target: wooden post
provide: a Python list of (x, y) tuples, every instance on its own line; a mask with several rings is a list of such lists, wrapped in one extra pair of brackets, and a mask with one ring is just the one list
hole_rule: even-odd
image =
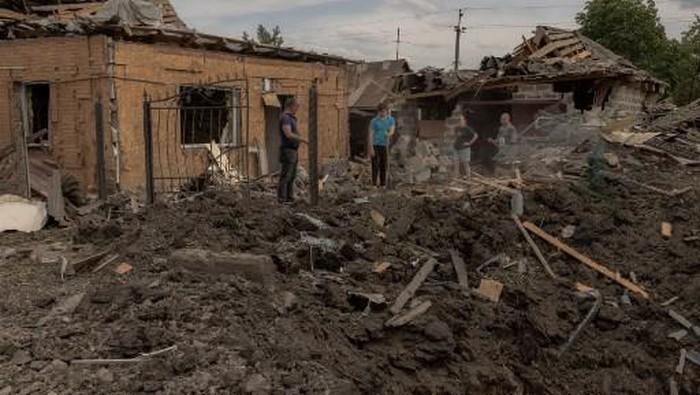
[(319, 195), (319, 180), (318, 173), (319, 171), (318, 160), (318, 103), (317, 80), (314, 81), (310, 89), (309, 100), (309, 167), (310, 187), (311, 205), (318, 205)]
[(155, 200), (153, 167), (153, 138), (151, 116), (151, 103), (148, 95), (144, 92), (143, 112), (144, 128), (145, 173), (146, 179), (146, 200), (148, 204), (152, 204)]
[(105, 199), (107, 196), (107, 182), (106, 171), (105, 148), (104, 125), (103, 108), (101, 100), (99, 98), (95, 104), (94, 110), (95, 120), (96, 146), (97, 162), (97, 170), (96, 168), (97, 176), (98, 194), (100, 199)]

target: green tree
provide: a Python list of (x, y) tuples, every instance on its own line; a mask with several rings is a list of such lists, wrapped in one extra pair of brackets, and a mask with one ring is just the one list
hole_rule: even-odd
[(584, 10), (577, 15), (576, 20), (582, 27), (582, 33), (631, 61), (639, 67), (653, 73), (662, 79), (667, 80), (672, 78), (669, 62), (673, 61), (669, 55), (670, 45), (665, 29), (661, 23), (656, 5), (653, 0), (589, 0), (586, 4)]
[(267, 28), (260, 23), (257, 28), (256, 35), (256, 39), (252, 38), (247, 31), (244, 31), (243, 36), (243, 40), (250, 42), (256, 42), (261, 44), (272, 45), (277, 47), (281, 47), (284, 43), (284, 39), (282, 35), (280, 27), (276, 26), (272, 29)]
[(696, 15), (694, 21), (687, 31), (683, 32), (680, 42), (676, 42), (677, 51), (676, 54), (676, 61), (673, 70), (676, 79), (673, 90), (673, 96), (676, 104), (683, 105), (700, 98), (700, 18)]

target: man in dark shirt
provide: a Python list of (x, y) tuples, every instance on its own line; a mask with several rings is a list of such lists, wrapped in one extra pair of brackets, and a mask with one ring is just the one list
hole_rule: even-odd
[(294, 184), (296, 177), (298, 162), (298, 149), (300, 144), (307, 141), (300, 136), (298, 130), (297, 119), (295, 115), (299, 108), (296, 98), (290, 98), (285, 102), (284, 111), (280, 118), (280, 132), (281, 136), (280, 155), (280, 159), (281, 167), (278, 188), (278, 199), (280, 203), (291, 203), (294, 199)]
[(479, 137), (477, 133), (469, 125), (469, 117), (471, 113), (468, 109), (460, 115), (460, 125), (456, 132), (456, 136), (454, 144), (455, 156), (455, 176), (462, 176), (466, 175), (469, 180), (471, 177), (471, 147)]

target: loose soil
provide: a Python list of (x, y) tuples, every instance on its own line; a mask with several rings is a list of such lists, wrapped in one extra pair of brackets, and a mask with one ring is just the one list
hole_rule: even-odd
[[(125, 214), (99, 225), (84, 225), (67, 230), (49, 229), (34, 235), (4, 234), (0, 242), (0, 288), (0, 394), (217, 394), (520, 394), (525, 395), (668, 394), (670, 378), (677, 380), (682, 395), (700, 391), (700, 367), (688, 362), (682, 377), (675, 372), (681, 349), (700, 350), (697, 337), (691, 333), (679, 342), (668, 338), (669, 333), (682, 329), (659, 304), (676, 295), (680, 298), (671, 308), (700, 325), (700, 242), (683, 240), (700, 234), (699, 175), (665, 160), (633, 151), (618, 150), (626, 176), (667, 190), (695, 185), (696, 190), (674, 197), (611, 181), (591, 187), (584, 176), (580, 181), (553, 183), (525, 192), (525, 218), (557, 236), (567, 225), (577, 226), (573, 237), (565, 242), (629, 278), (632, 271), (653, 296), (648, 302), (631, 295), (631, 304), (622, 303), (623, 288), (536, 239), (554, 269), (564, 280), (556, 283), (547, 276), (510, 218), (508, 195), (472, 201), (437, 187), (379, 193), (355, 186), (351, 180), (338, 180), (319, 207), (278, 205), (267, 187), (257, 186), (249, 200), (235, 193), (212, 192), (175, 205), (158, 204), (138, 214)], [(171, 251), (184, 248), (272, 255), (279, 270), (268, 283), (255, 283), (236, 276), (209, 276), (180, 269), (169, 262)], [(391, 304), (432, 251), (440, 263), (414, 298), (434, 303), (428, 312), (403, 328), (388, 328), (383, 324), (393, 315), (385, 308), (368, 309), (348, 292), (384, 294)], [(503, 282), (506, 286), (499, 304), (461, 294), (450, 258), (450, 248), (459, 251), (466, 261), (471, 287), (477, 287), (482, 277)], [(121, 255), (114, 264), (97, 273), (78, 273), (61, 280), (59, 256), (84, 257), (88, 247)], [(602, 311), (565, 354), (558, 351), (592, 306), (592, 300), (576, 296), (571, 286), (575, 281), (596, 288), (605, 296)], [(71, 365), (77, 359), (125, 359), (174, 346), (178, 348), (146, 361), (108, 365)], [(527, 258), (527, 272), (493, 266), (476, 273), (479, 264), (502, 252), (514, 260)], [(85, 296), (72, 314), (50, 313), (66, 299), (83, 292)], [(310, 236), (334, 241), (337, 245), (312, 251), (301, 239)], [(370, 216), (372, 208), (387, 217), (387, 229), (379, 229)], [(663, 220), (674, 224), (674, 237), (665, 240), (659, 232)], [(110, 269), (124, 261), (135, 267), (129, 274), (118, 275)], [(372, 272), (376, 261), (393, 263), (384, 275)], [(320, 228), (296, 214), (303, 213), (325, 222), (329, 227)], [(354, 203), (357, 197), (370, 197), (370, 204)]]

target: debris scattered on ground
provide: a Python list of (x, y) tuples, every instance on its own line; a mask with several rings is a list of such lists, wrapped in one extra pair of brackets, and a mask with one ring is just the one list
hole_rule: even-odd
[(629, 280), (623, 278), (619, 272), (616, 272), (596, 262), (582, 254), (548, 234), (532, 223), (525, 223), (524, 227), (535, 234), (559, 249), (565, 252), (582, 263), (618, 283), (633, 292), (646, 299), (650, 298), (648, 292), (646, 291)]
[(474, 292), (476, 295), (494, 303), (498, 303), (499, 302), (504, 288), (504, 284), (494, 280), (482, 279), (479, 287)]
[(398, 314), (413, 297), (423, 283), (432, 272), (438, 263), (435, 259), (429, 259), (421, 268), (410, 282), (397, 298), (390, 310), (394, 314)]
[(663, 222), (661, 228), (661, 233), (663, 237), (667, 238), (671, 238), (673, 234), (673, 225), (667, 222)]
[(114, 270), (115, 273), (119, 275), (124, 275), (129, 273), (133, 270), (133, 266), (125, 262), (118, 264), (117, 266)]
[(680, 356), (675, 370), (678, 375), (683, 375), (684, 373), (687, 357), (687, 350), (683, 348), (680, 352)]
[(42, 229), (46, 224), (48, 220), (48, 216), (46, 204), (42, 202), (34, 202), (17, 196), (7, 195), (2, 195), (0, 198), (0, 233), (8, 231), (18, 231), (27, 233), (36, 232)]
[(402, 314), (397, 315), (386, 322), (386, 327), (400, 327), (408, 324), (419, 317), (427, 312), (432, 306), (432, 302), (428, 301), (425, 301), (413, 307), (406, 312)]

